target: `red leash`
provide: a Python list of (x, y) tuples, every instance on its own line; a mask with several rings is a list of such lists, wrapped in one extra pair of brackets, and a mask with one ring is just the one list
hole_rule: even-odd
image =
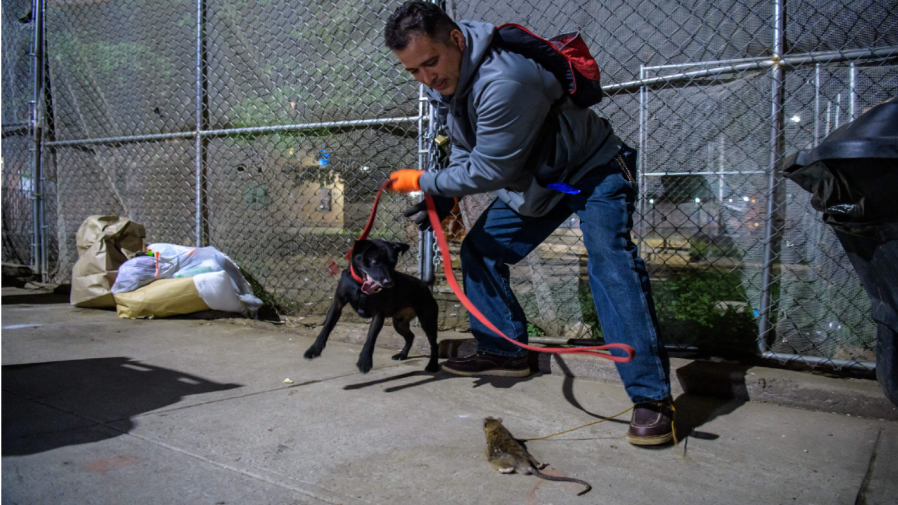
[[(532, 346), (518, 342), (508, 337), (490, 322), (473, 304), (466, 296), (458, 284), (451, 266), (451, 258), (449, 254), (449, 248), (441, 226), (432, 197), (425, 194), (429, 218), (441, 252), (446, 278), (453, 292), (468, 311), (489, 329), (515, 345), (531, 351), (558, 354), (578, 354), (589, 355), (604, 358), (619, 363), (626, 363), (632, 360), (635, 355), (635, 351), (630, 345), (615, 343), (598, 346), (571, 348), (545, 348)], [(379, 187), (368, 223), (358, 240), (364, 240), (368, 235), (372, 227), (381, 195), (391, 181), (387, 180)], [(625, 351), (628, 356), (622, 357), (598, 352), (596, 351), (618, 349)], [(346, 258), (350, 260), (350, 271), (355, 281), (362, 282), (361, 278), (351, 269), (351, 250), (346, 254)]]
[[(387, 179), (379, 186), (369, 219), (364, 229), (356, 241), (367, 239), (368, 236), (373, 226), (380, 198), (384, 190), (390, 185), (391, 181)], [(345, 259), (349, 260), (350, 270), (351, 275), (355, 281), (364, 284), (364, 280), (354, 272), (351, 259), (352, 249), (351, 249), (344, 255)]]

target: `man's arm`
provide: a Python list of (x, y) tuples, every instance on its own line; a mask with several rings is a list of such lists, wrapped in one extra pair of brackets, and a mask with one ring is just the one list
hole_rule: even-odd
[(478, 112), (477, 139), (476, 147), (470, 152), (457, 145), (453, 145), (448, 167), (438, 172), (426, 172), (421, 175), (419, 182), (422, 191), (428, 194), (456, 197), (471, 194), (487, 192), (508, 187), (511, 182), (523, 176), (526, 162), (536, 143), (552, 103), (543, 91), (516, 81), (504, 80), (491, 83), (481, 94), (475, 106)]

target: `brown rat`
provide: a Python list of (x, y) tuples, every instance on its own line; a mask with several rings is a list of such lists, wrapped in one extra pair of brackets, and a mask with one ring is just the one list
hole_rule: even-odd
[(576, 482), (587, 487), (577, 495), (582, 495), (591, 490), (591, 486), (585, 481), (566, 477), (558, 477), (547, 475), (539, 471), (547, 465), (538, 463), (533, 456), (529, 454), (525, 448), (502, 424), (502, 419), (487, 417), (484, 421), (483, 426), (487, 441), (486, 456), (492, 467), (501, 473), (512, 473), (516, 471), (520, 474), (531, 474), (546, 480)]

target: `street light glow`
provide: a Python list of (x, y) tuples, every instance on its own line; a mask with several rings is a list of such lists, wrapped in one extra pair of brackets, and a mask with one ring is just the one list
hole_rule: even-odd
[(797, 115), (795, 115), (790, 118), (793, 122), (797, 123), (801, 121), (801, 117)]

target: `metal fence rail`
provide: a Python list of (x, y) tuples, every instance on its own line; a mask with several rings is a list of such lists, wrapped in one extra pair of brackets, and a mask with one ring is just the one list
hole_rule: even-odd
[[(74, 236), (83, 219), (92, 214), (126, 215), (147, 227), (150, 241), (216, 246), (238, 261), (264, 300), (289, 317), (324, 313), (338, 278), (327, 269), (330, 259), (343, 266), (343, 255), (365, 223), (377, 184), (393, 169), (438, 164), (434, 139), (440, 132), (418, 87), (382, 45), (383, 24), (400, 2), (361, 5), (343, 0), (321, 4), (272, 0), (251, 3), (232, 0), (12, 0), (3, 3), (3, 261), (31, 265), (49, 280), (65, 282), (77, 257)], [(445, 9), (457, 19), (521, 23), (544, 35), (580, 30), (601, 65), (607, 98), (595, 108), (627, 143), (640, 149), (639, 206), (633, 234), (649, 267), (665, 340), (677, 346), (760, 353), (768, 358), (844, 367), (873, 367), (875, 335), (867, 299), (835, 237), (811, 208), (806, 195), (777, 172), (784, 154), (816, 144), (834, 129), (898, 92), (898, 15), (888, 0), (819, 3), (805, 0), (727, 0), (723, 2), (608, 1), (449, 0)], [(514, 290), (532, 323), (531, 333), (558, 337), (602, 336), (585, 277), (586, 256), (575, 216), (511, 272)], [(373, 236), (414, 244), (399, 267), (435, 281), (443, 328), (466, 328), (466, 314), (437, 275), (433, 236), (419, 233), (400, 213), (415, 198), (389, 195)], [(491, 197), (466, 197), (455, 220), (446, 224), (454, 249)]]

